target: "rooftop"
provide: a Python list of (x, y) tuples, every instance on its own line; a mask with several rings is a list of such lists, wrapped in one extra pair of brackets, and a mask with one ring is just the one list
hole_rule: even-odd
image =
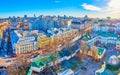
[(100, 57), (103, 53), (105, 49), (103, 48), (98, 47), (98, 54)]
[(58, 75), (70, 75), (75, 73), (70, 69), (68, 69), (62, 72), (58, 73)]
[(117, 34), (109, 33), (102, 32), (98, 32), (97, 34), (103, 37), (118, 37), (118, 35)]
[[(41, 68), (49, 64), (49, 63), (54, 61), (65, 56), (69, 56), (71, 54), (70, 50), (65, 49), (61, 51), (53, 54), (51, 54), (47, 56), (40, 58), (36, 60), (32, 63), (31, 67), (34, 67)], [(74, 45), (70, 48), (74, 51), (78, 49), (78, 46), (76, 45)], [(28, 74), (29, 75), (29, 73), (32, 71), (29, 71), (33, 68), (30, 68), (28, 72)]]

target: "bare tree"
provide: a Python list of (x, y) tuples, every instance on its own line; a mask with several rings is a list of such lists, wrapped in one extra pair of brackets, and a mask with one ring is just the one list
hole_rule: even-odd
[(86, 55), (88, 51), (88, 46), (84, 43), (83, 42), (80, 46), (81, 52), (82, 54)]
[(20, 59), (16, 62), (17, 63), (13, 65), (8, 67), (7, 70), (8, 75), (26, 75), (27, 68), (28, 66), (27, 67), (28, 63), (28, 59), (24, 57), (25, 58), (18, 58)]
[(8, 66), (7, 70), (7, 74), (10, 75), (18, 75), (18, 73), (16, 69), (17, 68), (15, 68), (12, 66)]
[(91, 48), (92, 54), (93, 59), (96, 61), (98, 60), (98, 48), (96, 46), (92, 46)]
[(79, 46), (80, 50), (80, 57), (81, 61), (85, 61), (84, 60), (86, 57), (88, 50), (88, 48), (86, 44), (84, 43), (83, 43)]
[(65, 44), (67, 49), (70, 49), (71, 45), (72, 47), (71, 39), (68, 37), (67, 36)]

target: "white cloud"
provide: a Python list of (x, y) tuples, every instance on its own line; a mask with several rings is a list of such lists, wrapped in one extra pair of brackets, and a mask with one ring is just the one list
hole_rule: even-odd
[(81, 5), (83, 6), (82, 7), (87, 10), (96, 11), (100, 11), (102, 9), (96, 6), (92, 5), (90, 5), (85, 3)]
[(116, 18), (120, 18), (120, 0), (109, 0), (106, 7), (105, 6), (101, 12), (103, 12), (105, 16), (110, 16)]
[[(106, 0), (108, 1), (106, 6), (105, 6), (101, 8), (93, 5), (87, 4), (86, 3), (82, 4), (82, 7), (87, 10), (96, 11), (97, 11), (100, 12), (95, 14), (100, 16), (101, 15), (105, 17), (106, 16), (110, 16), (116, 18), (120, 18), (120, 0)], [(99, 1), (100, 0), (98, 0), (98, 1)]]
[(108, 3), (108, 4), (107, 8), (106, 8), (108, 12), (116, 14), (120, 13), (120, 0), (110, 0)]
[(60, 3), (62, 1), (56, 0), (55, 1), (55, 3)]

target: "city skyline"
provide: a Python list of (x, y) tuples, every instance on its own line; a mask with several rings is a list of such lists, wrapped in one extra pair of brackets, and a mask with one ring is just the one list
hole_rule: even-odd
[(68, 0), (70, 1), (64, 0), (43, 0), (45, 1), (39, 0), (34, 1), (30, 0), (27, 0), (23, 1), (25, 0), (17, 1), (16, 0), (10, 1), (6, 0), (2, 1), (4, 0), (1, 1), (0, 10), (1, 8), (0, 13), (0, 17), (2, 18), (12, 16), (20, 16), (20, 17), (25, 15), (25, 14), (29, 16), (33, 16), (33, 14), (37, 14), (35, 15), (38, 16), (42, 14), (43, 15), (65, 15), (69, 16), (82, 17), (82, 16), (87, 14), (90, 17), (94, 17), (92, 18), (97, 17), (104, 18), (108, 16), (112, 17), (113, 18), (120, 18), (119, 14), (120, 12), (120, 6), (119, 4), (120, 0), (91, 0), (87, 1), (89, 0)]
[(84, 75), (99, 75), (120, 75), (120, 15), (119, 17), (120, 9), (120, 0), (10, 0), (12, 1), (5, 0), (1, 0), (0, 9), (0, 75)]

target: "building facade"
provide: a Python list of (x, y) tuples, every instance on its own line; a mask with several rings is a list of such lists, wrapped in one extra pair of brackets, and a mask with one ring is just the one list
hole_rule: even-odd
[(116, 44), (116, 50), (120, 51), (120, 41), (117, 41)]
[(103, 32), (116, 33), (120, 33), (120, 28), (119, 30), (120, 24), (120, 23), (114, 24), (115, 25), (108, 24), (100, 25), (96, 23), (95, 22), (92, 26), (92, 30), (95, 31)]
[[(37, 36), (23, 36), (23, 34), (21, 35), (22, 34), (18, 31), (14, 31), (16, 30), (10, 32), (11, 36), (10, 35), (11, 41), (12, 46), (13, 54), (17, 54), (26, 53), (34, 50), (38, 50), (38, 47)], [(26, 35), (28, 35), (27, 33)], [(24, 32), (23, 31), (23, 33), (24, 33)]]
[(34, 50), (38, 50), (38, 44), (36, 40), (35, 42), (35, 37), (27, 37), (23, 38), (20, 38), (16, 44), (15, 47), (15, 49), (14, 53), (17, 54), (26, 53)]

